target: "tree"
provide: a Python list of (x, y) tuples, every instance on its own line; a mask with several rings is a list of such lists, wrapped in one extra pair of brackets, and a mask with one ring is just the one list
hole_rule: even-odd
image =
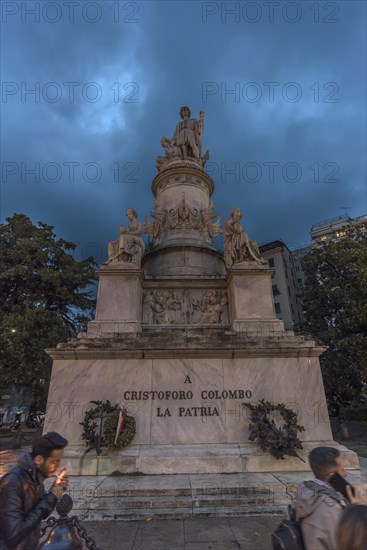
[(339, 416), (342, 407), (347, 405), (359, 395), (366, 380), (365, 357), (367, 345), (367, 313), (365, 308), (367, 291), (367, 244), (366, 233), (361, 228), (347, 229), (344, 237), (330, 241), (321, 247), (313, 250), (302, 259), (302, 266), (305, 272), (306, 284), (303, 295), (305, 321), (302, 328), (329, 347), (320, 360), (330, 414)]
[(51, 369), (51, 360), (43, 350), (48, 347), (54, 347), (59, 341), (64, 341), (86, 325), (91, 318), (95, 303), (94, 293), (91, 285), (95, 279), (94, 263), (92, 258), (77, 262), (70, 253), (75, 250), (77, 245), (55, 237), (52, 227), (40, 222), (35, 226), (28, 217), (22, 214), (14, 214), (13, 218), (6, 218), (8, 223), (0, 225), (1, 250), (0, 269), (0, 319), (1, 323), (0, 342), (1, 350), (0, 367), (1, 387), (8, 386), (13, 384), (27, 386), (32, 389), (35, 406), (41, 407), (45, 405)]

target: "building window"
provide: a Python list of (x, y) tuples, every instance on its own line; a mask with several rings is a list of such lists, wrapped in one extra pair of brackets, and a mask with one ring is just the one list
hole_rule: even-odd
[(274, 258), (270, 258), (269, 257), (268, 262), (269, 267), (274, 267)]
[(299, 286), (303, 286), (302, 279), (300, 278), (297, 279), (297, 283)]
[(289, 286), (286, 288), (288, 288), (288, 292), (289, 296), (291, 296), (291, 292)]
[(273, 284), (272, 287), (272, 291), (274, 296), (279, 295), (281, 294), (278, 288), (277, 284)]
[(300, 268), (298, 265), (296, 268), (296, 271), (299, 271), (300, 269)]
[(280, 305), (279, 303), (275, 303), (275, 309), (276, 313), (280, 313), (281, 311)]

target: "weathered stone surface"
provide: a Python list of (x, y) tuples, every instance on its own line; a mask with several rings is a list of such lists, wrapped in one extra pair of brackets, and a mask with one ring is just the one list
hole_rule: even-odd
[[(242, 408), (242, 402), (255, 402), (262, 398), (273, 402), (284, 403), (297, 412), (299, 421), (307, 429), (302, 436), (305, 441), (326, 440), (332, 439), (319, 367), (317, 358), (295, 357), (216, 358), (174, 358), (132, 359), (116, 358), (55, 360), (53, 369), (46, 426), (46, 431), (59, 429), (72, 445), (81, 445), (81, 422), (84, 410), (90, 401), (101, 399), (123, 404), (137, 418), (137, 434), (134, 443), (148, 445), (233, 444), (239, 443), (245, 445), (248, 440), (248, 424), (247, 409)], [(53, 422), (51, 414), (58, 412)]]

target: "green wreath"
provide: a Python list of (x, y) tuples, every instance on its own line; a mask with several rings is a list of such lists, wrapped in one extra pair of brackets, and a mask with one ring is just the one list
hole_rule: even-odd
[[(305, 462), (296, 452), (297, 449), (303, 449), (301, 441), (297, 436), (298, 432), (306, 431), (304, 427), (298, 424), (297, 414), (293, 410), (286, 408), (284, 404), (273, 404), (267, 401), (260, 400), (258, 404), (254, 405), (250, 403), (243, 403), (242, 406), (246, 407), (250, 410), (249, 439), (251, 441), (257, 440), (260, 447), (264, 452), (268, 452), (278, 459), (284, 459), (284, 455), (296, 456)], [(269, 419), (269, 413), (278, 411), (284, 420), (284, 425), (281, 427), (277, 427), (273, 419)]]
[[(135, 436), (136, 432), (136, 422), (134, 417), (127, 414), (126, 410), (122, 408), (122, 411), (116, 410), (109, 414), (103, 426), (103, 439), (108, 447), (114, 447), (120, 449), (131, 443)], [(120, 411), (122, 414), (122, 418), (123, 422), (121, 431), (115, 444), (116, 432), (120, 416)]]
[(83, 428), (82, 437), (89, 449), (97, 445), (97, 428), (99, 427), (102, 417), (102, 432), (100, 435), (99, 445), (118, 448), (122, 448), (132, 441), (136, 433), (136, 425), (135, 418), (128, 415), (125, 409), (122, 409), (123, 419), (122, 431), (115, 445), (114, 442), (119, 415), (119, 404), (114, 405), (108, 400), (104, 402), (99, 400), (89, 402), (95, 406), (87, 410), (84, 416), (83, 422), (80, 423)]

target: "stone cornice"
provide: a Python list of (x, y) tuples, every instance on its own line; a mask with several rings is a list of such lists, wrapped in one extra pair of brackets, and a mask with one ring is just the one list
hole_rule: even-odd
[(103, 264), (100, 268), (96, 270), (97, 276), (104, 275), (119, 275), (123, 274), (124, 275), (133, 274), (133, 275), (137, 274), (143, 277), (143, 272), (141, 268), (135, 264), (131, 263), (132, 264), (126, 263), (112, 262), (109, 264)]
[(86, 345), (82, 344), (74, 349), (57, 349), (53, 348), (44, 350), (53, 360), (74, 360), (107, 359), (150, 359), (177, 358), (181, 359), (202, 358), (227, 358), (234, 359), (238, 358), (275, 357), (292, 357), (297, 358), (302, 357), (317, 358), (327, 349), (324, 347), (315, 347), (311, 346), (301, 347), (283, 346), (255, 347), (251, 346), (238, 349), (149, 349), (141, 350), (101, 348), (97, 349), (89, 348)]
[(259, 264), (254, 261), (248, 262), (244, 262), (240, 264), (235, 264), (235, 266), (229, 269), (228, 269), (226, 277), (228, 281), (229, 280), (236, 276), (241, 275), (260, 275), (269, 274), (272, 276), (275, 271), (274, 269), (268, 267), (268, 265), (263, 264)]
[(190, 279), (177, 278), (173, 279), (169, 278), (165, 278), (157, 279), (159, 278), (150, 279), (146, 278), (143, 284), (143, 289), (151, 289), (155, 288), (160, 289), (182, 289), (186, 288), (191, 289), (220, 289), (227, 290), (227, 284), (224, 278), (218, 276), (218, 277), (198, 279), (197, 277), (194, 277), (195, 283)]

